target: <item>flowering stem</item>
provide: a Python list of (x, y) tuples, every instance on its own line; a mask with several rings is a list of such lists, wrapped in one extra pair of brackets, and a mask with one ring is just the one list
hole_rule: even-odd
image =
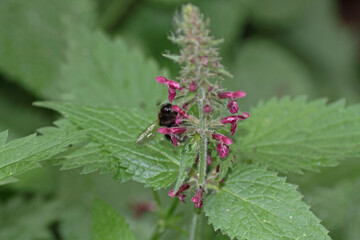
[(179, 203), (178, 199), (175, 198), (172, 203), (171, 205), (166, 212), (165, 216), (164, 217), (159, 219), (155, 229), (151, 237), (150, 236), (150, 240), (158, 240), (169, 226), (167, 224), (169, 218), (171, 217)]
[(173, 213), (176, 209), (178, 205), (179, 202), (178, 199), (175, 198), (172, 203), (171, 205), (167, 211), (165, 218), (168, 219)]
[(202, 86), (200, 86), (199, 91), (199, 99), (198, 103), (199, 113), (199, 118), (200, 136), (201, 139), (199, 153), (199, 161), (198, 165), (199, 179), (199, 185), (203, 185), (205, 182), (206, 169), (207, 145), (207, 137), (205, 133), (206, 129), (207, 131), (206, 125), (206, 121), (204, 111), (203, 112), (204, 106), (204, 102), (206, 97), (205, 88)]
[(161, 209), (161, 201), (159, 195), (159, 193), (157, 191), (153, 190), (153, 195), (156, 202), (158, 206), (158, 209)]
[(151, 240), (155, 240), (160, 239), (158, 238), (162, 235), (163, 231), (160, 230), (160, 226), (161, 225), (157, 224), (156, 228), (153, 233), (150, 239)]
[(196, 238), (196, 236), (198, 231), (199, 225), (198, 227), (199, 223), (199, 215), (198, 211), (194, 210), (196, 211), (194, 212), (192, 221), (191, 225), (191, 229), (190, 233), (189, 240), (195, 240)]

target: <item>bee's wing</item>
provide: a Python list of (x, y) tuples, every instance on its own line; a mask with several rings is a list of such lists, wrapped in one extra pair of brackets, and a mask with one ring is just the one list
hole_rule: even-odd
[(154, 123), (149, 126), (146, 130), (141, 133), (137, 139), (136, 144), (139, 145), (143, 145), (145, 144), (155, 136), (159, 127), (159, 122), (157, 119)]

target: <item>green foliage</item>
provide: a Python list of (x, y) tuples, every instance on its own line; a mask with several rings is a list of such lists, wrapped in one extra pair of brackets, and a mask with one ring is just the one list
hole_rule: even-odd
[(187, 175), (188, 171), (188, 170), (194, 163), (196, 158), (198, 145), (192, 141), (187, 141), (183, 147), (182, 151), (181, 152), (180, 162), (179, 171), (179, 175), (176, 182), (174, 189), (174, 193), (176, 193), (179, 189), (179, 188), (184, 181)]
[(360, 105), (345, 107), (345, 101), (340, 101), (327, 105), (325, 100), (320, 100), (308, 102), (303, 98), (297, 98), (292, 100), (289, 98), (283, 98), (279, 100), (273, 99), (265, 103), (261, 103), (251, 111), (251, 121), (244, 121), (243, 125), (248, 134), (244, 136), (241, 134), (238, 144), (240, 154), (254, 162), (268, 165), (273, 168), (283, 172), (291, 171), (301, 173), (303, 169), (316, 171), (320, 167), (333, 166), (337, 165), (339, 161), (359, 154), (358, 150), (360, 143)]
[(210, 196), (206, 199), (205, 206), (205, 212), (208, 217), (210, 222), (214, 225), (215, 230), (219, 229), (232, 238), (245, 239), (251, 240), (264, 239), (330, 239), (327, 235), (327, 230), (320, 225), (320, 221), (309, 211), (309, 207), (301, 201), (302, 195), (296, 190), (296, 186), (286, 183), (284, 178), (279, 177), (273, 172), (267, 171), (265, 167), (261, 167), (254, 165), (241, 165), (236, 167), (227, 180), (225, 186), (216, 194)]
[(46, 201), (45, 199), (37, 198), (27, 200), (17, 197), (19, 198), (13, 198), (5, 204), (4, 203), (0, 204), (0, 225), (0, 239), (28, 240), (31, 239), (52, 239), (52, 234), (48, 226), (56, 222), (60, 212), (60, 206), (59, 202), (53, 201)]
[(58, 111), (80, 128), (86, 130), (91, 140), (102, 144), (105, 150), (113, 157), (117, 158), (121, 166), (125, 168), (127, 173), (131, 175), (134, 180), (144, 183), (148, 186), (156, 188), (166, 187), (175, 181), (179, 168), (178, 154), (175, 150), (171, 150), (171, 144), (158, 139), (143, 146), (137, 146), (135, 142), (142, 129), (144, 129), (151, 124), (152, 115), (134, 110), (125, 110), (117, 108), (86, 106), (62, 103), (47, 102), (43, 103), (37, 103), (37, 105), (53, 109)]
[(305, 94), (311, 97), (314, 93), (314, 87), (312, 84), (313, 77), (311, 73), (304, 62), (297, 58), (293, 53), (276, 42), (268, 38), (263, 38), (258, 37), (245, 40), (237, 50), (235, 60), (232, 64), (231, 71), (235, 77), (235, 81), (227, 81), (223, 84), (229, 89), (243, 89), (248, 94), (245, 98), (240, 100), (240, 104), (241, 110), (248, 110), (250, 106), (255, 106), (261, 100), (267, 100), (275, 96), (281, 97), (287, 95), (296, 96)]
[[(160, 52), (168, 51), (175, 52), (176, 48), (167, 38), (168, 33), (172, 26), (173, 12), (177, 10), (180, 5), (172, 0), (153, 0), (141, 2), (135, 10), (132, 15), (127, 19), (125, 24), (119, 29), (119, 34), (125, 38), (132, 45), (136, 44), (144, 47), (145, 51), (155, 57), (162, 64), (175, 69), (173, 75), (178, 70), (175, 65), (161, 56)], [(236, 36), (243, 31), (248, 13), (248, 8), (245, 0), (226, 0), (226, 5), (224, 2), (215, 0), (196, 0), (194, 1), (183, 1), (183, 3), (192, 2), (202, 9), (205, 17), (210, 19), (210, 28), (213, 35), (223, 39), (224, 41), (220, 50), (224, 52), (231, 52), (230, 47), (236, 39)]]
[(305, 175), (294, 175), (290, 176), (289, 181), (298, 184), (305, 197), (305, 201), (311, 204), (313, 212), (321, 219), (324, 226), (330, 230), (330, 236), (334, 239), (353, 239), (349, 236), (354, 232), (353, 226), (359, 223), (356, 217), (358, 213), (360, 198), (360, 193), (353, 190), (359, 188), (360, 180), (359, 174), (360, 168), (360, 163), (358, 158), (347, 160), (337, 167), (325, 169), (320, 173), (312, 173)]
[(360, 179), (349, 179), (345, 180), (339, 179), (339, 182), (330, 187), (322, 187), (318, 186), (313, 188), (309, 191), (304, 193), (308, 194), (306, 198), (313, 208), (315, 213), (319, 218), (323, 220), (323, 224), (332, 230), (336, 231), (336, 227), (342, 227), (345, 229), (347, 228), (347, 224), (352, 221), (351, 217), (353, 209), (358, 209), (359, 207), (360, 194), (353, 189), (359, 189), (360, 185)]
[(18, 0), (5, 0), (0, 2), (0, 68), (15, 81), (19, 83), (27, 89), (39, 96), (53, 97), (48, 90), (54, 82), (58, 74), (63, 59), (66, 46), (64, 19), (89, 26), (94, 22), (93, 4), (91, 0), (57, 0), (53, 1), (41, 0), (28, 1)]
[(231, 51), (230, 47), (235, 40), (237, 35), (243, 32), (245, 27), (246, 22), (249, 12), (249, 8), (246, 0), (227, 0), (226, 3), (214, 0), (196, 0), (192, 2), (201, 8), (199, 9), (204, 9), (203, 15), (210, 20), (210, 29), (213, 35), (223, 39), (224, 41), (221, 45), (220, 53), (224, 53), (228, 51)]
[(60, 98), (83, 104), (110, 105), (126, 107), (140, 107), (143, 109), (155, 109), (155, 105), (165, 98), (166, 92), (161, 85), (156, 83), (155, 77), (162, 74), (166, 75), (166, 72), (160, 70), (155, 62), (145, 58), (143, 54), (137, 49), (129, 50), (128, 46), (119, 38), (112, 40), (102, 33), (98, 31), (92, 32), (85, 28), (70, 27), (68, 32), (69, 46), (67, 53), (67, 62), (63, 69), (60, 77), (57, 82), (62, 92), (67, 93)]
[(105, 151), (101, 144), (93, 142), (87, 137), (86, 131), (81, 130), (69, 121), (65, 119), (62, 119), (55, 122), (55, 125), (59, 128), (50, 127), (42, 128), (37, 131), (46, 137), (56, 135), (59, 131), (74, 132), (83, 132), (83, 133), (75, 144), (72, 144), (69, 148), (53, 157), (46, 162), (52, 165), (62, 165), (61, 170), (67, 170), (77, 168), (83, 168), (81, 174), (88, 174), (96, 171), (100, 171), (100, 173), (113, 173), (115, 176), (118, 171), (118, 162), (115, 158), (111, 157), (107, 151)]
[(92, 210), (92, 216), (94, 224), (93, 225), (93, 239), (96, 240), (120, 240), (118, 239), (134, 240), (132, 233), (124, 218), (123, 218), (106, 203), (97, 199), (93, 201)]
[(88, 174), (96, 171), (100, 171), (100, 173), (111, 173), (116, 174), (118, 166), (117, 160), (113, 158), (103, 149), (102, 145), (94, 142), (89, 142), (74, 147), (69, 151), (65, 152), (56, 158), (55, 161), (51, 161), (54, 163), (57, 162), (62, 165), (61, 170), (66, 170), (83, 167), (81, 174)]
[(69, 144), (75, 144), (82, 140), (85, 136), (85, 131), (66, 131), (53, 128), (52, 134), (41, 136), (36, 136), (36, 134), (31, 135), (11, 141), (5, 144), (5, 141), (7, 136), (7, 132), (3, 132), (0, 134), (1, 138), (0, 153), (0, 180), (17, 175), (35, 168), (40, 167), (40, 161), (47, 160), (69, 148)]
[(306, 0), (295, 0), (291, 1), (283, 0), (256, 0), (252, 1), (249, 1), (250, 10), (250, 14), (251, 20), (260, 25), (264, 27), (271, 28), (281, 28), (288, 27), (292, 25), (297, 23), (301, 18), (306, 8), (311, 5), (312, 1)]
[[(11, 140), (28, 135), (34, 132), (34, 130), (42, 126), (49, 124), (52, 121), (48, 121), (44, 115), (38, 112), (32, 107), (30, 103), (26, 106), (24, 106), (17, 104), (12, 100), (16, 98), (17, 92), (12, 92), (8, 90), (3, 86), (0, 85), (0, 131), (9, 130), (9, 140)], [(26, 124), (23, 123), (26, 122)]]
[(228, 172), (232, 166), (233, 165), (231, 161), (231, 157), (226, 158), (228, 159), (222, 160), (221, 159), (222, 163), (220, 164), (219, 173), (219, 174), (218, 178), (221, 179), (225, 178)]
[(356, 38), (340, 19), (338, 12), (336, 1), (324, 0), (312, 0), (306, 7), (300, 21), (287, 32), (280, 36), (281, 41), (285, 43), (298, 54), (300, 58), (307, 62), (308, 68), (312, 70), (317, 79), (313, 83), (314, 87), (318, 85), (317, 96), (327, 96), (334, 100), (346, 96), (347, 100), (353, 102), (358, 102), (359, 98), (358, 91), (358, 85), (354, 83), (359, 82), (358, 65), (354, 62), (358, 61), (358, 46)]

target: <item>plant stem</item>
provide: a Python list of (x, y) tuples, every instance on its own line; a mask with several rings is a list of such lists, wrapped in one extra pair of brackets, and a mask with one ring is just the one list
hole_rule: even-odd
[(158, 206), (158, 209), (161, 210), (161, 205), (162, 207), (161, 202), (159, 195), (157, 191), (153, 190), (153, 193), (154, 199), (156, 202)]
[[(163, 218), (159, 219), (155, 229), (152, 235), (151, 236), (150, 240), (158, 240), (165, 231), (167, 227), (166, 224), (168, 221), (168, 220), (172, 215), (176, 209), (177, 205), (178, 206), (179, 201), (176, 197), (166, 212), (165, 216)], [(154, 196), (156, 199), (155, 194), (155, 190), (154, 192)]]
[(203, 112), (204, 106), (204, 102), (206, 97), (205, 88), (202, 86), (200, 86), (199, 91), (199, 99), (198, 103), (199, 115), (199, 126), (201, 130), (200, 133), (201, 143), (200, 141), (199, 156), (198, 170), (199, 174), (199, 186), (203, 185), (205, 183), (206, 171), (207, 144), (207, 137), (205, 133), (206, 129), (207, 131), (206, 125), (206, 121), (204, 111)]
[(191, 229), (190, 233), (189, 240), (196, 240), (196, 236), (198, 231), (199, 215), (200, 214), (196, 211), (194, 211), (194, 213), (191, 225)]
[(151, 240), (155, 240), (159, 239), (159, 238), (162, 234), (163, 231), (160, 231), (160, 227), (158, 223), (150, 239)]
[(165, 217), (166, 221), (173, 213), (176, 209), (177, 205), (178, 207), (179, 200), (176, 198), (175, 198), (172, 203), (167, 212)]

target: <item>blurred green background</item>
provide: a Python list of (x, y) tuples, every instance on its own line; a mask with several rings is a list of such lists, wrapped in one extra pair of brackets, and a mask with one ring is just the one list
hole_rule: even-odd
[[(331, 102), (344, 97), (349, 104), (358, 103), (360, 98), (360, 53), (359, 49), (360, 17), (360, 1), (310, 0), (196, 0), (190, 1), (199, 6), (205, 17), (210, 18), (210, 27), (214, 36), (225, 39), (220, 48), (223, 63), (234, 75), (234, 79), (225, 79), (224, 88), (247, 91), (248, 96), (241, 101), (241, 110), (248, 111), (259, 101), (276, 96), (293, 96), (306, 95), (311, 99), (327, 97)], [(72, 40), (67, 30), (76, 27), (102, 31), (111, 38), (120, 38), (126, 42), (130, 49), (137, 49), (145, 54), (147, 61), (156, 61), (165, 71), (169, 71), (169, 77), (176, 78), (179, 67), (160, 55), (167, 50), (175, 53), (179, 50), (167, 38), (173, 31), (175, 11), (189, 1), (175, 0), (0, 0), (0, 131), (9, 129), (10, 140), (35, 132), (37, 128), (49, 125), (59, 117), (50, 111), (31, 107), (33, 101), (62, 99), (68, 92), (60, 76), (66, 62), (66, 52)], [(25, 174), (16, 183), (0, 186), (0, 239), (91, 239), (91, 219), (89, 207), (92, 199), (98, 197), (108, 202), (128, 220), (138, 240), (149, 238), (156, 216), (146, 213), (140, 218), (134, 217), (134, 203), (153, 201), (151, 190), (135, 183), (121, 184), (110, 177), (93, 174), (80, 176), (79, 171), (59, 172), (57, 168), (48, 167)], [(300, 185), (300, 189), (315, 213), (329, 230), (333, 239), (360, 240), (360, 194), (359, 159), (353, 159), (336, 168), (304, 176), (289, 176), (289, 181)], [(215, 239), (216, 234), (204, 223), (204, 239)], [(180, 206), (184, 211), (184, 224), (190, 224), (190, 207)], [(174, 232), (169, 231), (163, 239), (172, 239)], [(165, 202), (169, 201), (165, 189), (161, 194)], [(143, 67), (134, 65), (135, 71)]]

